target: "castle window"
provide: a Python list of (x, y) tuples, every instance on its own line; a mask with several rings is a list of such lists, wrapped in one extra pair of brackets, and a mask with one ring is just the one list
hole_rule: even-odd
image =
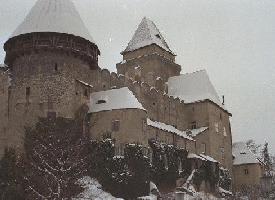
[(29, 98), (30, 98), (31, 91), (30, 87), (26, 87), (26, 92), (25, 90), (26, 94), (26, 102), (29, 102)]
[(160, 39), (161, 39), (161, 38), (160, 34), (156, 34), (155, 36)]
[(224, 147), (220, 147), (221, 159), (224, 160), (225, 158), (225, 151)]
[(88, 90), (86, 88), (84, 91), (84, 96), (87, 97), (88, 97)]
[(206, 153), (206, 144), (204, 143), (201, 144), (201, 149), (202, 153)]
[(106, 103), (106, 100), (99, 100), (95, 103), (97, 104), (101, 104)]
[(244, 174), (246, 175), (250, 174), (249, 173), (248, 169), (244, 169)]
[(197, 127), (196, 121), (195, 121), (191, 123), (191, 129), (196, 129)]
[(29, 97), (31, 92), (30, 87), (26, 87), (26, 97)]
[(219, 124), (217, 122), (214, 124), (216, 133), (219, 133)]
[(224, 127), (223, 132), (223, 134), (226, 138), (227, 135), (226, 128)]
[(117, 132), (119, 131), (120, 127), (120, 121), (118, 120), (114, 120), (112, 123), (112, 131)]
[(154, 107), (156, 104), (157, 103), (153, 103)]
[(58, 71), (58, 66), (56, 62), (54, 67), (55, 71)]

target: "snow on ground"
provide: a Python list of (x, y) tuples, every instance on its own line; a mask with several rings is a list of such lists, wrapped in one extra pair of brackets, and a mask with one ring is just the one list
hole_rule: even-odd
[(93, 200), (124, 200), (122, 199), (113, 197), (110, 193), (106, 192), (102, 189), (102, 187), (96, 179), (93, 179), (87, 176), (82, 178), (77, 182), (84, 188), (84, 191), (75, 198), (72, 199), (75, 200), (88, 200), (86, 199)]

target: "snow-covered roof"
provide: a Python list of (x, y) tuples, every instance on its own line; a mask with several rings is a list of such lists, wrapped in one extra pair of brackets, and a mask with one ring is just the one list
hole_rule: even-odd
[(252, 164), (256, 164), (260, 163), (255, 154), (252, 153), (244, 142), (236, 142), (238, 143), (234, 143), (232, 147), (232, 152), (234, 156), (233, 163), (233, 165)]
[(208, 129), (208, 127), (200, 127), (202, 128), (193, 129), (186, 131), (189, 132), (190, 132), (192, 136), (192, 137), (196, 137), (198, 135), (202, 133)]
[(207, 155), (201, 154), (199, 156), (207, 160), (208, 161), (216, 163), (220, 163), (218, 161), (211, 157)]
[(90, 95), (90, 99), (89, 112), (92, 113), (104, 111), (114, 110), (121, 109), (140, 109), (145, 110), (134, 95), (127, 87), (125, 87), (118, 89), (114, 89), (105, 91), (95, 92)]
[(75, 36), (81, 37), (94, 43), (93, 39), (89, 33), (73, 3), (71, 0), (37, 0), (36, 4), (34, 5), (29, 13), (21, 24), (17, 28), (10, 37), (14, 37), (22, 34), (38, 32), (50, 32), (71, 34)]
[(194, 139), (188, 136), (185, 131), (182, 131), (175, 128), (174, 126), (165, 124), (165, 123), (153, 121), (148, 118), (147, 119), (147, 125), (157, 128), (161, 130), (162, 130), (172, 133), (177, 134), (177, 135), (186, 139), (193, 140), (194, 142)]
[(139, 25), (138, 28), (135, 33), (128, 45), (127, 48), (121, 53), (133, 51), (146, 46), (153, 44), (155, 44), (167, 51), (173, 54), (173, 52), (171, 51), (164, 38), (154, 23), (154, 22), (145, 17), (144, 17), (142, 21)]
[(205, 159), (198, 155), (193, 153), (188, 153), (188, 154), (187, 158), (192, 159), (200, 159), (205, 161)]
[(189, 153), (187, 157), (187, 158), (192, 159), (199, 159), (204, 161), (208, 161), (216, 163), (220, 163), (218, 161), (211, 157), (203, 154), (198, 155), (194, 153)]
[(214, 87), (211, 82), (207, 73), (206, 70), (201, 70), (196, 72), (183, 74), (182, 75), (169, 78), (168, 83), (168, 95), (178, 98), (182, 100), (186, 103), (191, 103), (200, 101), (207, 100), (207, 99), (212, 101), (221, 107), (224, 108)]

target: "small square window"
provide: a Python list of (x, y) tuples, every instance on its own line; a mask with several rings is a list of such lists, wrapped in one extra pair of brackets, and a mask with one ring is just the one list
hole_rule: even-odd
[(249, 173), (248, 169), (244, 169), (244, 174), (246, 175), (250, 174)]
[(118, 120), (116, 120), (112, 122), (112, 131), (116, 132), (119, 131), (120, 127), (120, 121)]

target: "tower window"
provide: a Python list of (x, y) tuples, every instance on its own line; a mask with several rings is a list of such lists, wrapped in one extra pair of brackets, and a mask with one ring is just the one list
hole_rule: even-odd
[(54, 67), (55, 71), (58, 71), (58, 66), (56, 62)]
[(250, 174), (249, 173), (248, 169), (244, 169), (244, 174), (246, 175)]
[(31, 92), (30, 87), (26, 87), (26, 97), (29, 97)]
[(84, 91), (84, 96), (87, 97), (88, 97), (88, 90), (86, 88)]
[(96, 104), (102, 104), (107, 102), (104, 100), (98, 100)]

